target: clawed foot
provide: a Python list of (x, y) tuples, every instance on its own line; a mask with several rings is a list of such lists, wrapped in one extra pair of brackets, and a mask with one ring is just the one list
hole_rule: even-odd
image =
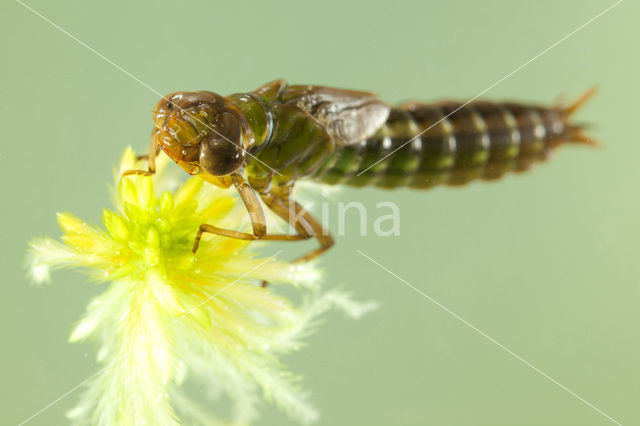
[(131, 175), (135, 175), (150, 176), (154, 174), (154, 173), (147, 170), (127, 170), (122, 173), (122, 177), (128, 176)]

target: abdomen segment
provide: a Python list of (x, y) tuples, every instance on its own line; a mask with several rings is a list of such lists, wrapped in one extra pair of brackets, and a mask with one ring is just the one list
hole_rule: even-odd
[(566, 108), (556, 107), (550, 108), (512, 103), (498, 103), (478, 101), (467, 104), (446, 101), (434, 104), (410, 103), (392, 109), (388, 119), (375, 135), (357, 144), (341, 146), (320, 170), (313, 175), (314, 180), (330, 184), (344, 184), (354, 186), (374, 185), (385, 188), (407, 187), (426, 189), (440, 184), (461, 185), (476, 179), (490, 180), (500, 178), (507, 172), (527, 170), (533, 163), (545, 160), (554, 148), (566, 142), (590, 142), (577, 126), (572, 125), (569, 121), (571, 113), (584, 102), (586, 96)]

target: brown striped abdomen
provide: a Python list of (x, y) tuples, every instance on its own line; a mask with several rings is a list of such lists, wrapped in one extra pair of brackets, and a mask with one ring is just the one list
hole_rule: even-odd
[(545, 160), (552, 149), (564, 142), (570, 142), (580, 130), (568, 122), (569, 114), (566, 109), (523, 105), (514, 103), (498, 103), (478, 101), (466, 105), (455, 102), (444, 102), (433, 104), (409, 103), (393, 109), (386, 122), (375, 135), (359, 144), (341, 146), (323, 166), (314, 174), (313, 179), (322, 183), (358, 186), (373, 185), (385, 188), (407, 187), (426, 189), (439, 184), (460, 185), (476, 179), (490, 180), (498, 178), (510, 171), (522, 171), (528, 169), (532, 163)]

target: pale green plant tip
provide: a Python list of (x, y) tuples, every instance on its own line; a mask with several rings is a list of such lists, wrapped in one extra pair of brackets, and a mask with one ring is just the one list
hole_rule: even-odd
[[(375, 308), (375, 303), (360, 303), (341, 291), (320, 292), (322, 272), (315, 264), (292, 265), (282, 261), (257, 257), (249, 242), (220, 237), (204, 237), (196, 257), (191, 251), (196, 231), (202, 222), (231, 228), (240, 226), (246, 213), (239, 209), (232, 192), (218, 189), (193, 177), (173, 191), (162, 190), (174, 187), (164, 175), (167, 162), (160, 156), (157, 175), (120, 177), (123, 171), (142, 167), (129, 147), (114, 173), (115, 183), (113, 193), (115, 209), (102, 211), (102, 230), (90, 225), (70, 213), (58, 214), (58, 223), (63, 233), (62, 243), (46, 237), (32, 241), (27, 260), (30, 279), (36, 283), (49, 282), (51, 270), (66, 267), (83, 267), (96, 282), (110, 282), (106, 290), (91, 301), (84, 316), (73, 328), (69, 340), (75, 342), (90, 340), (98, 344), (98, 360), (104, 367), (88, 384), (79, 404), (67, 414), (75, 424), (118, 425), (235, 424), (247, 424), (258, 418), (259, 394), (304, 424), (318, 419), (318, 413), (309, 402), (308, 394), (300, 389), (298, 377), (288, 372), (278, 361), (278, 355), (300, 349), (303, 339), (317, 324), (320, 316), (332, 307), (340, 309), (355, 319)], [(188, 378), (199, 379), (206, 388), (223, 390), (232, 400), (227, 422), (210, 412), (211, 400), (199, 404), (188, 397), (182, 386)], [(277, 293), (277, 285), (290, 284), (307, 294), (300, 307)], [(258, 285), (263, 279), (273, 284), (267, 290)]]

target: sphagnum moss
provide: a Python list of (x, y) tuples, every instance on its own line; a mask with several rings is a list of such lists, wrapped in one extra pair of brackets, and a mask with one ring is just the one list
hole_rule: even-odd
[[(249, 242), (213, 236), (203, 240), (196, 255), (191, 251), (196, 231), (202, 222), (232, 228), (242, 222), (242, 211), (236, 208), (233, 193), (213, 187), (196, 178), (190, 179), (173, 193), (159, 190), (163, 166), (154, 177), (132, 176), (121, 178), (120, 171), (138, 168), (133, 150), (126, 149), (115, 177), (115, 211), (105, 210), (102, 216), (103, 229), (97, 229), (69, 213), (59, 214), (58, 221), (63, 234), (62, 243), (45, 237), (32, 242), (29, 257), (30, 276), (37, 283), (49, 282), (51, 268), (82, 267), (98, 282), (110, 282), (108, 288), (89, 303), (86, 314), (71, 332), (70, 342), (92, 340), (98, 344), (98, 360), (102, 367), (88, 383), (78, 405), (67, 414), (75, 424), (116, 425), (237, 424), (247, 424), (258, 417), (258, 406), (264, 396), (303, 424), (316, 420), (318, 415), (292, 374), (278, 361), (278, 355), (297, 350), (319, 316), (333, 305), (339, 307), (356, 319), (375, 306), (371, 303), (356, 303), (347, 294), (336, 291), (321, 293), (318, 288), (320, 271), (311, 265), (293, 265), (270, 258), (257, 258)], [(190, 397), (183, 386), (187, 380), (197, 382), (209, 398), (223, 389), (232, 403), (224, 421), (209, 409), (210, 400), (196, 401)], [(274, 290), (279, 284), (291, 284), (305, 292), (304, 302), (297, 306)], [(273, 284), (265, 289), (258, 285), (263, 279)]]

